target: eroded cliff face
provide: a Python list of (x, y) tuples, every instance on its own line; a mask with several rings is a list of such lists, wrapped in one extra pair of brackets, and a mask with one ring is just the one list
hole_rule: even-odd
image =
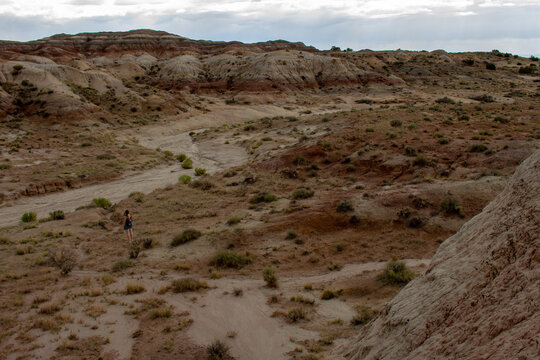
[(338, 349), (336, 358), (356, 359), (538, 359), (540, 355), (540, 151), (535, 151), (516, 171), (505, 190), (480, 213), (464, 225), (459, 232), (445, 241), (434, 256), (427, 272), (409, 284), (388, 304), (381, 315), (361, 330), (354, 340)]

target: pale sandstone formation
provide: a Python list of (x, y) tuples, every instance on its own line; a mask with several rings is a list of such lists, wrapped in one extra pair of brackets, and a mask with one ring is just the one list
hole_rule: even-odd
[(540, 359), (540, 152), (538, 150), (520, 165), (504, 191), (479, 214), (464, 225), (459, 232), (442, 243), (425, 274), (411, 282), (388, 304), (379, 317), (360, 330), (359, 334), (348, 343), (337, 349), (335, 358), (360, 359)]

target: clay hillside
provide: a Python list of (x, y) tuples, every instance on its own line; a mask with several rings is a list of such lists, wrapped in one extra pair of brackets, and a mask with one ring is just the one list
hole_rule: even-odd
[[(27, 43), (0, 40), (0, 359), (261, 359), (490, 358), (535, 359), (538, 354), (538, 153), (540, 134), (538, 58), (499, 52), (448, 53), (444, 51), (322, 51), (307, 45), (279, 40), (253, 44), (193, 40), (156, 30), (56, 35)], [(132, 213), (133, 239), (124, 230), (124, 210)]]
[(520, 166), (503, 192), (479, 214), (462, 227), (459, 232), (441, 244), (424, 275), (410, 283), (385, 307), (381, 316), (360, 331), (351, 342), (341, 348), (347, 359), (424, 359), (440, 357), (466, 359), (531, 359), (539, 356), (540, 312), (538, 311), (540, 294), (540, 195), (540, 151), (537, 151)]

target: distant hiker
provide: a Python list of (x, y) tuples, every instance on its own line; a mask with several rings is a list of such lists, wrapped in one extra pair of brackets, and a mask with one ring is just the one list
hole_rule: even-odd
[(123, 218), (124, 230), (127, 236), (128, 240), (130, 244), (133, 242), (133, 229), (132, 218), (130, 214), (129, 210), (125, 210), (124, 216)]

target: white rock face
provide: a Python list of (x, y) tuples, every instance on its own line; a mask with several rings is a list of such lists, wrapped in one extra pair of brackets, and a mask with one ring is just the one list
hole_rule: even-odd
[(434, 256), (427, 272), (407, 285), (385, 308), (382, 315), (363, 328), (355, 338), (335, 351), (335, 359), (536, 359), (540, 358), (540, 149), (524, 161), (516, 171), (505, 190), (480, 213), (464, 225), (459, 232), (445, 241)]

